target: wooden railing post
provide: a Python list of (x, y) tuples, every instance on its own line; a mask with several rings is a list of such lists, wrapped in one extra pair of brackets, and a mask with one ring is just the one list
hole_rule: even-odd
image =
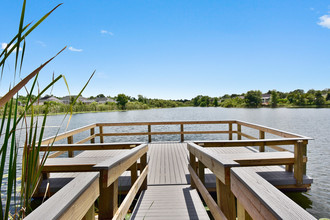
[(243, 205), (242, 205), (238, 199), (237, 200), (237, 219), (240, 220), (252, 220), (252, 218), (245, 209)]
[[(69, 136), (68, 138), (67, 136), (67, 143), (69, 144), (73, 144), (73, 136)], [(68, 157), (74, 157), (74, 152), (72, 151), (68, 151)]]
[[(147, 153), (146, 153), (141, 157), (140, 162), (141, 166), (140, 173), (144, 170), (147, 165)], [(141, 186), (141, 190), (147, 190), (147, 175)]]
[[(98, 202), (99, 208), (99, 219), (101, 220), (108, 219), (112, 219), (118, 208), (118, 178), (116, 181), (112, 183), (109, 187), (103, 187), (103, 184), (101, 180), (100, 183), (100, 189), (99, 204)], [(107, 173), (107, 170), (103, 171)], [(102, 173), (101, 171), (101, 176), (103, 176)]]
[(184, 142), (184, 133), (183, 135), (184, 129), (184, 125), (182, 124), (180, 124), (181, 138), (181, 142)]
[[(307, 143), (305, 144), (306, 143), (301, 144), (304, 146), (302, 146), (303, 150), (302, 149), (303, 152), (303, 157), (307, 157)], [(306, 165), (307, 167), (307, 163), (303, 163), (303, 174), (306, 175), (307, 170)]]
[(305, 150), (303, 149), (307, 146), (302, 142), (304, 141), (300, 140), (294, 145), (294, 159), (295, 157), (294, 166), (294, 176), (296, 180), (296, 184), (298, 185), (302, 185), (303, 181), (304, 163), (303, 164), (304, 152)]
[(95, 205), (93, 204), (85, 215), (82, 219), (83, 220), (95, 220)]
[(138, 178), (137, 174), (138, 176), (137, 166), (137, 162), (136, 162), (130, 167), (131, 173), (131, 186), (133, 186), (133, 185), (137, 179)]
[[(195, 155), (194, 155), (191, 153), (189, 153), (190, 161), (190, 165), (195, 172), (197, 171), (196, 166), (196, 159)], [(196, 188), (195, 182), (194, 182), (192, 177), (190, 176), (191, 187), (194, 188)]]
[[(259, 139), (265, 139), (265, 132), (260, 130), (259, 131)], [(265, 146), (263, 143), (259, 148), (259, 152), (265, 152)]]
[[(92, 137), (95, 133), (95, 128), (91, 128), (90, 130), (90, 134)], [(91, 143), (95, 143), (95, 138), (92, 138), (90, 142)]]
[(242, 132), (241, 129), (241, 125), (239, 124), (237, 124), (237, 133), (238, 131), (237, 135), (237, 139), (240, 140), (242, 139), (241, 132)]
[(227, 219), (231, 220), (235, 220), (236, 218), (236, 212), (235, 197), (231, 191), (230, 186), (230, 184), (227, 184), (227, 185), (223, 183), (217, 177), (216, 179), (216, 189), (217, 201), (218, 205), (227, 218)]
[(198, 164), (198, 174), (199, 178), (204, 185), (205, 185), (205, 166), (199, 159)]
[(148, 125), (148, 142), (150, 143), (152, 141), (151, 136), (150, 132), (151, 134), (151, 125)]
[(232, 123), (227, 124), (229, 125), (229, 140), (232, 140)]
[(100, 143), (104, 143), (103, 130), (103, 126), (99, 126), (100, 139)]

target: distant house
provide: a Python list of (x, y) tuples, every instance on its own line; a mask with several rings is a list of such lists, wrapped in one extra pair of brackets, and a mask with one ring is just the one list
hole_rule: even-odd
[[(79, 96), (76, 102), (76, 103), (81, 102), (85, 104), (90, 104), (96, 101), (93, 99), (89, 99), (82, 96)], [(72, 100), (73, 101), (75, 98), (76, 100), (77, 95), (73, 95), (71, 96), (66, 96), (62, 98), (62, 102), (65, 104), (70, 104)]]
[(115, 100), (110, 98), (104, 97), (100, 98), (102, 97), (98, 98), (96, 98), (96, 102), (100, 104), (104, 104), (108, 102), (115, 102)]
[(271, 95), (266, 93), (267, 94), (262, 94), (262, 105), (268, 105), (270, 101)]
[(41, 105), (45, 103), (46, 102), (52, 101), (58, 103), (63, 103), (62, 101), (54, 96), (46, 96), (39, 99), (39, 105)]

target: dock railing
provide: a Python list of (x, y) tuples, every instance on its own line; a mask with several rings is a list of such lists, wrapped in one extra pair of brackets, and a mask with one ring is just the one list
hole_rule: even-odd
[[(148, 144), (141, 144), (123, 153), (94, 165), (90, 170), (98, 172), (99, 179), (97, 178), (98, 185), (97, 186), (98, 190), (94, 193), (98, 195), (95, 199), (87, 196), (84, 198), (94, 202), (98, 196), (99, 198), (99, 215), (98, 219), (123, 219), (125, 216), (134, 198), (139, 190), (147, 190), (147, 179), (148, 169), (147, 158)], [(47, 202), (31, 213), (31, 216), (41, 216), (40, 219), (43, 218), (51, 204), (55, 204), (59, 202), (58, 198), (70, 189), (72, 189), (72, 184), (75, 185), (80, 184), (77, 180), (77, 176), (73, 181), (69, 182), (66, 186), (52, 196)], [(124, 200), (118, 208), (118, 179), (126, 170), (130, 170), (131, 174), (131, 181), (132, 185)], [(83, 187), (81, 191), (72, 191), (72, 198), (65, 197), (68, 201), (59, 200), (66, 204), (65, 206), (61, 205), (56, 212), (63, 213), (67, 213), (66, 209), (70, 210), (71, 209), (75, 210), (75, 207), (78, 201), (71, 201), (78, 199), (82, 193), (85, 195), (87, 189)], [(58, 216), (54, 219), (80, 219), (75, 217), (71, 218), (66, 218), (71, 216), (66, 214), (63, 218)], [(89, 173), (79, 173), (79, 180)], [(106, 147), (119, 147), (122, 145), (118, 144), (116, 145), (106, 145)], [(140, 162), (140, 174), (138, 177), (138, 159)], [(79, 210), (83, 213), (88, 211), (85, 204), (83, 210)], [(129, 144), (125, 144), (121, 146), (132, 146)], [(84, 186), (85, 180), (80, 183)], [(69, 171), (74, 173), (74, 170)]]
[(28, 220), (59, 219), (83, 219), (88, 220), (95, 219), (94, 203), (100, 194), (99, 187), (99, 173), (93, 172), (87, 173), (81, 173), (55, 194), (31, 213), (24, 219)]
[(237, 219), (297, 219), (314, 220), (317, 218), (314, 217), (271, 184), (257, 173), (253, 168), (247, 167), (231, 168), (231, 190), (237, 199)]
[[(102, 148), (102, 144), (104, 143), (104, 137), (117, 136), (147, 136), (149, 142), (152, 142), (152, 136), (159, 135), (180, 135), (180, 141), (185, 142), (185, 135), (200, 134), (228, 134), (228, 140), (204, 141), (200, 141), (192, 140), (197, 144), (206, 147), (249, 146), (253, 146), (258, 147), (260, 152), (264, 152), (267, 147), (277, 151), (288, 151), (288, 149), (282, 146), (294, 146), (295, 161), (294, 166), (290, 165), (286, 166), (287, 171), (295, 171), (296, 178), (301, 185), (303, 176), (306, 172), (307, 148), (308, 141), (312, 139), (311, 138), (296, 134), (268, 127), (238, 120), (224, 120), (220, 121), (182, 121), (160, 122), (140, 122), (118, 123), (96, 123), (72, 130), (43, 140), (40, 147), (47, 149), (48, 145), (53, 144), (52, 151), (57, 149), (61, 150), (49, 155), (49, 157), (56, 157), (66, 152), (67, 150), (69, 158), (74, 156), (75, 146), (81, 144), (81, 146), (89, 141), (96, 149), (97, 147)], [(118, 132), (104, 133), (105, 127), (130, 127), (133, 126), (140, 126), (145, 127), (145, 132)], [(185, 130), (186, 125), (219, 125), (219, 129), (215, 130)], [(153, 131), (152, 127), (160, 125), (163, 126), (171, 126), (175, 125), (179, 126), (179, 131)], [(74, 141), (74, 136), (80, 134), (85, 131), (90, 131), (88, 136), (78, 141)], [(256, 131), (258, 136), (256, 137), (243, 131), (249, 129), (252, 131)], [(67, 138), (67, 145), (58, 145), (56, 142)], [(267, 138), (269, 134), (279, 138), (274, 139)], [(99, 137), (100, 144), (95, 144), (95, 138)], [(220, 125), (228, 125), (227, 129), (223, 129)], [(237, 136), (236, 140), (234, 140), (235, 135)], [(135, 146), (133, 143), (131, 147)]]
[[(215, 219), (236, 219), (236, 214), (243, 209), (236, 210), (235, 195), (239, 195), (237, 187), (234, 195), (232, 189), (233, 183), (231, 179), (232, 175), (230, 176), (232, 167), (236, 167), (237, 170), (242, 169), (241, 166), (251, 166), (255, 165), (259, 166), (288, 164), (291, 165), (295, 162), (290, 152), (251, 153), (244, 159), (242, 164), (231, 159), (228, 155), (215, 154), (207, 149), (192, 142), (188, 143), (189, 159), (190, 161), (188, 167), (191, 178), (191, 185), (193, 188), (197, 188), (210, 210)], [(209, 168), (216, 177), (216, 191), (217, 203), (215, 203), (204, 185), (205, 183), (205, 168)], [(271, 191), (275, 191), (275, 195), (268, 195), (268, 197), (276, 196), (277, 199), (284, 196), (282, 193), (260, 176), (258, 178), (268, 183), (270, 189), (262, 190), (257, 190), (261, 196), (259, 197), (262, 201), (264, 206), (269, 208), (269, 213), (273, 212), (273, 203), (270, 204), (263, 202), (264, 197), (261, 195), (265, 195)], [(283, 210), (278, 210), (278, 214), (284, 213), (284, 214), (289, 212), (290, 208), (294, 207), (294, 210), (298, 210), (302, 213), (297, 213), (296, 216), (304, 216), (302, 215), (310, 216), (305, 210), (297, 208), (298, 205), (292, 202), (288, 208)], [(248, 186), (254, 188), (260, 185), (257, 178), (253, 186)], [(247, 206), (252, 201), (245, 201), (242, 203), (238, 203), (238, 205), (243, 204)], [(264, 218), (267, 219), (276, 219), (276, 213), (270, 218)], [(250, 161), (246, 158), (250, 157), (258, 159), (251, 159)], [(243, 210), (251, 210), (244, 206)], [(247, 197), (239, 196), (243, 200)], [(233, 184), (237, 186), (237, 181)], [(239, 146), (248, 146), (246, 145), (237, 145)], [(250, 218), (242, 218), (246, 220)], [(255, 217), (257, 215), (251, 215)], [(232, 146), (237, 146), (235, 145), (229, 145)]]

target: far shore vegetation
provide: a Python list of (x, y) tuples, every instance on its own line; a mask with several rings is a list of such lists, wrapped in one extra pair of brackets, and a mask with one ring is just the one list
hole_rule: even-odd
[[(168, 108), (193, 106), (206, 107), (223, 107), (228, 108), (232, 107), (239, 108), (255, 108), (264, 107), (275, 108), (279, 107), (306, 108), (330, 107), (330, 89), (318, 90), (311, 89), (306, 92), (301, 89), (297, 89), (290, 92), (282, 92), (274, 90), (270, 90), (264, 94), (258, 90), (252, 90), (242, 94), (229, 94), (219, 97), (211, 97), (203, 95), (198, 95), (190, 100), (186, 99), (174, 100), (152, 99), (139, 95), (135, 97), (128, 96), (124, 94), (119, 94), (113, 97), (100, 94), (96, 96), (92, 96), (87, 98), (74, 96), (56, 97), (52, 95), (46, 95), (38, 100), (40, 101), (34, 105), (34, 112), (44, 113), (46, 110), (51, 114), (59, 114), (68, 112), (73, 101), (77, 98), (77, 102), (73, 106), (72, 113), (95, 112), (117, 111), (126, 110), (136, 110), (156, 108)], [(28, 100), (26, 96), (18, 96), (18, 112), (24, 111)], [(3, 107), (0, 110), (0, 115), (3, 115)]]

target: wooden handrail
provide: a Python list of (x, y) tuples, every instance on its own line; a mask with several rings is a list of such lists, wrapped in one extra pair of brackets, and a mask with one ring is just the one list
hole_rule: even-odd
[(91, 125), (83, 126), (83, 127), (71, 130), (57, 135), (44, 139), (41, 144), (44, 145), (48, 145), (53, 143), (53, 142), (61, 140), (79, 133), (96, 127), (96, 124), (89, 124)]
[(108, 160), (106, 160), (94, 166), (95, 170), (104, 170), (104, 172), (101, 172), (101, 178), (103, 187), (107, 187), (113, 183), (123, 172), (130, 168), (130, 166), (138, 160), (143, 155), (147, 153), (148, 149), (148, 145), (146, 144), (142, 144), (132, 149), (126, 153), (125, 154), (121, 154), (112, 158)]
[(194, 184), (202, 196), (205, 202), (210, 210), (212, 214), (215, 219), (225, 220), (227, 219), (219, 207), (213, 199), (200, 179), (197, 175), (194, 169), (189, 165), (188, 164), (188, 169), (190, 173), (192, 180), (194, 183)]
[(305, 144), (307, 144), (307, 141), (311, 139), (308, 138), (287, 138), (283, 139), (266, 139), (246, 140), (224, 140), (204, 141), (192, 141), (195, 143), (199, 145), (203, 145), (205, 147), (233, 147), (248, 146), (252, 146), (273, 145), (294, 145), (298, 140), (304, 141)]
[[(98, 123), (92, 124), (57, 135), (43, 140), (41, 145), (51, 145), (54, 141), (58, 141), (72, 136), (87, 130), (90, 130), (90, 136), (87, 137), (75, 143), (82, 144), (88, 141), (95, 142), (95, 137), (100, 137), (100, 142), (103, 143), (105, 136), (147, 136), (150, 143), (152, 135), (180, 135), (182, 143), (184, 140), (184, 135), (193, 134), (229, 134), (229, 139), (233, 138), (233, 134), (237, 134), (238, 139), (241, 139), (242, 136), (246, 137), (250, 139), (257, 139), (250, 135), (246, 134), (242, 132), (242, 127), (246, 127), (254, 129), (260, 132), (268, 133), (276, 135), (283, 138), (306, 140), (311, 140), (311, 138), (296, 134), (255, 124), (237, 120), (223, 120), (219, 121), (179, 121), (157, 122), (135, 122), (113, 123)], [(228, 130), (187, 131), (184, 130), (184, 125), (200, 125), (203, 124), (229, 124)], [(108, 133), (104, 132), (104, 127), (115, 127), (118, 126), (147, 126), (147, 130), (144, 132), (118, 132)], [(156, 126), (159, 125), (180, 125), (179, 130), (177, 131), (151, 131), (152, 126)], [(99, 127), (99, 133), (95, 133), (95, 127)], [(233, 124), (237, 124), (237, 130), (234, 129)]]
[(315, 219), (314, 217), (277, 189), (252, 169), (248, 167), (242, 168), (231, 168), (231, 190), (237, 199), (238, 207), (237, 213), (239, 214), (238, 218), (247, 219), (251, 218), (256, 219)]
[(40, 147), (40, 151), (67, 151), (72, 150), (70, 151), (75, 151), (80, 150), (78, 151), (85, 150), (102, 150), (121, 149), (130, 149), (139, 145), (143, 144), (143, 142), (122, 142), (120, 143), (106, 143), (86, 144), (57, 144), (52, 146), (42, 145)]
[(99, 173), (95, 172), (90, 172), (88, 173), (81, 173), (50, 198), (31, 213), (24, 219), (28, 220), (57, 219), (82, 219), (91, 209), (92, 215), (94, 212), (94, 202), (98, 197), (100, 192), (99, 189)]
[(271, 128), (269, 127), (256, 124), (243, 121), (237, 120), (236, 119), (236, 124), (241, 125), (258, 130), (266, 132), (272, 134), (282, 137), (289, 138), (301, 138), (311, 140), (312, 138), (288, 132), (277, 129)]

